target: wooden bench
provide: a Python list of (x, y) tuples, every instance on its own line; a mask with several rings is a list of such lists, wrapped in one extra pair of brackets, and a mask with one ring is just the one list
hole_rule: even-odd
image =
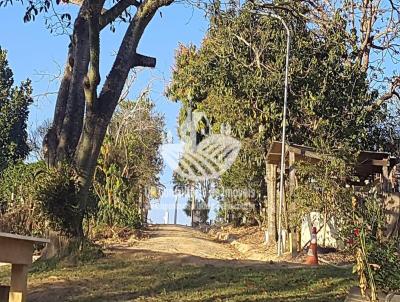
[(37, 243), (47, 244), (51, 240), (45, 239), (18, 235), (0, 232), (0, 263), (9, 263), (12, 265), (11, 270), (11, 281), (9, 295), (9, 302), (26, 302), (27, 288), (28, 269), (32, 262), (34, 248), (34, 244)]

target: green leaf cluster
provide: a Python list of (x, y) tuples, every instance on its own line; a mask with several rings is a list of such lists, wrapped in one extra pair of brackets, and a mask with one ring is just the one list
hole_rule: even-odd
[(104, 223), (109, 226), (134, 227), (139, 227), (141, 223), (140, 210), (149, 206), (150, 199), (154, 197), (154, 187), (158, 192), (161, 187), (159, 176), (163, 166), (163, 161), (159, 152), (164, 136), (164, 118), (154, 111), (154, 105), (146, 96), (136, 101), (125, 100), (121, 102), (108, 128), (106, 136), (101, 149), (95, 176), (94, 188), (99, 198), (99, 210), (96, 217), (97, 223)]
[(38, 236), (43, 235), (45, 219), (41, 206), (37, 201), (35, 192), (38, 185), (37, 172), (45, 169), (45, 162), (39, 162), (28, 164), (20, 162), (9, 166), (1, 172), (0, 181), (0, 231), (15, 233), (26, 235), (34, 235)]
[[(229, 124), (235, 137), (241, 140), (243, 147), (238, 160), (223, 178), (221, 185), (238, 187), (247, 186), (249, 182), (257, 185), (263, 182), (265, 174), (265, 156), (272, 140), (281, 140), (286, 44), (286, 34), (280, 21), (270, 17), (260, 16), (249, 11), (257, 7), (252, 2), (247, 2), (239, 9), (231, 8), (224, 10), (217, 6), (211, 13), (211, 25), (200, 47), (180, 45), (177, 51), (172, 80), (167, 93), (170, 99), (182, 103), (182, 108), (179, 119), (180, 124), (185, 120), (188, 106), (205, 113), (211, 122), (214, 132), (219, 132), (223, 124)], [(380, 126), (386, 115), (386, 108), (380, 108), (374, 111), (366, 109), (376, 100), (377, 92), (370, 89), (367, 77), (351, 54), (345, 22), (338, 14), (323, 32), (318, 31), (304, 20), (283, 13), (282, 16), (290, 26), (291, 38), (291, 45), (289, 75), (287, 138), (291, 142), (319, 148), (354, 150), (379, 148), (381, 142), (375, 139), (381, 131)], [(241, 175), (233, 172), (235, 167), (248, 172)], [(298, 4), (298, 12), (304, 11), (302, 5)], [(265, 198), (261, 193), (259, 203)]]
[(6, 51), (0, 48), (0, 173), (9, 165), (26, 158), (30, 151), (27, 141), (27, 123), (29, 111), (29, 106), (33, 101), (31, 96), (32, 90), (31, 85), (29, 80), (21, 83), (18, 87), (14, 85), (13, 73), (8, 64)]

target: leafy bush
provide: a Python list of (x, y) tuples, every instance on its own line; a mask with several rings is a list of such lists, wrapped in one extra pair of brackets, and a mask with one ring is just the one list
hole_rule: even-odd
[(140, 214), (137, 207), (123, 203), (112, 204), (114, 203), (101, 202), (99, 205), (99, 210), (96, 217), (98, 223), (104, 223), (110, 226), (115, 226), (135, 228), (139, 228), (141, 225), (141, 219)]
[(343, 233), (346, 238), (347, 230), (352, 223), (351, 208), (351, 197), (354, 191), (352, 187), (345, 186), (353, 173), (350, 163), (338, 157), (328, 156), (324, 155), (317, 165), (311, 162), (301, 161), (296, 162), (296, 175), (298, 184), (292, 196), (288, 195), (289, 211), (289, 222), (293, 226), (301, 226), (304, 216), (312, 212), (319, 212), (324, 214), (326, 222), (333, 219), (339, 230), (339, 238)]
[(0, 212), (1, 216), (0, 223), (0, 230), (7, 232), (29, 235), (42, 235), (45, 228), (46, 221), (40, 204), (37, 202), (35, 193), (37, 185), (37, 173), (45, 168), (45, 164), (42, 162), (27, 164), (21, 162), (14, 165), (10, 166), (1, 173), (0, 178)]
[(376, 192), (361, 200), (354, 199), (353, 205), (354, 237), (354, 247), (356, 254), (357, 263), (354, 270), (359, 276), (361, 290), (365, 294), (367, 288), (371, 289), (371, 297), (372, 301), (376, 301), (376, 294), (377, 290), (400, 292), (400, 257), (398, 251), (398, 238), (386, 238), (385, 233), (386, 222), (385, 215), (385, 209), (383, 199)]
[(36, 198), (41, 204), (44, 212), (48, 218), (50, 227), (54, 230), (70, 236), (74, 236), (83, 237), (82, 223), (84, 218), (94, 213), (96, 208), (97, 200), (94, 194), (90, 192), (86, 203), (84, 204), (80, 201), (78, 192), (79, 187), (76, 181), (76, 174), (72, 168), (66, 165), (63, 165), (56, 169), (47, 169), (40, 174), (40, 181), (36, 193)]
[(82, 236), (82, 219), (86, 216), (93, 214), (95, 210), (96, 200), (94, 194), (90, 194), (89, 200), (83, 207), (78, 199), (78, 187), (75, 180), (75, 174), (72, 169), (65, 165), (62, 166), (58, 169), (48, 169), (43, 161), (29, 164), (25, 164), (21, 162), (8, 168), (2, 172), (0, 180), (0, 211), (1, 215), (0, 224), (0, 229), (3, 231), (29, 235), (44, 235), (45, 231), (51, 229), (70, 236)]
[(108, 128), (100, 153), (94, 177), (93, 187), (99, 199), (98, 211), (95, 222), (97, 226), (104, 224), (110, 227), (120, 227), (137, 228), (141, 226), (141, 222), (147, 218), (144, 210), (140, 216), (141, 209), (149, 207), (150, 200), (154, 197), (147, 188), (161, 187), (159, 176), (163, 166), (162, 159), (159, 148), (163, 141), (163, 133), (164, 121), (163, 117), (154, 111), (154, 104), (144, 95), (136, 101), (123, 100), (119, 105)]

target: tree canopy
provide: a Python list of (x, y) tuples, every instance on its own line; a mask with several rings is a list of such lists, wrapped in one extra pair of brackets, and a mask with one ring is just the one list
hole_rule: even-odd
[[(231, 7), (223, 11), (217, 3), (210, 17), (211, 26), (200, 47), (181, 45), (177, 51), (172, 83), (169, 87), (168, 94), (172, 100), (181, 102), (183, 106), (180, 115), (181, 122), (185, 119), (186, 109), (191, 103), (194, 111), (203, 111), (210, 120), (215, 131), (219, 130), (222, 124), (231, 124), (232, 134), (242, 142), (242, 148), (239, 159), (234, 165), (222, 178), (221, 186), (257, 186), (260, 193), (254, 202), (258, 204), (264, 203), (266, 169), (265, 164), (265, 156), (272, 140), (280, 140), (283, 103), (286, 35), (281, 23), (276, 19), (251, 13), (250, 9), (256, 8), (252, 3), (245, 3), (242, 8)], [(289, 24), (292, 35), (289, 74), (289, 82), (287, 138), (291, 142), (329, 150), (342, 150), (379, 149), (383, 141), (376, 138), (382, 129), (380, 126), (387, 114), (385, 106), (370, 111), (378, 96), (378, 92), (370, 87), (367, 72), (362, 68), (359, 60), (351, 54), (348, 44), (347, 24), (340, 14), (336, 14), (322, 32), (311, 26), (307, 20), (287, 12), (281, 14)], [(298, 4), (295, 10), (300, 13), (308, 11), (304, 5)], [(242, 167), (250, 167), (249, 173), (235, 173), (240, 165), (239, 171), (248, 171)]]
[(6, 51), (0, 48), (0, 172), (6, 168), (10, 164), (14, 163), (19, 160), (24, 160), (29, 153), (30, 149), (27, 142), (28, 135), (27, 132), (27, 123), (29, 111), (29, 106), (32, 102), (31, 94), (32, 90), (29, 80), (24, 81), (18, 86), (14, 86), (13, 72), (8, 64)]

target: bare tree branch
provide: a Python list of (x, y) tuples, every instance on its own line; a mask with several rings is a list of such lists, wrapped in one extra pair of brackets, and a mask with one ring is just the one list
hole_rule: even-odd
[(156, 58), (143, 55), (139, 54), (135, 54), (133, 61), (133, 64), (132, 68), (135, 67), (147, 67), (154, 68), (156, 65)]
[(133, 6), (138, 7), (142, 4), (136, 0), (121, 0), (111, 8), (109, 10), (103, 11), (102, 16), (101, 14), (99, 22), (100, 24), (100, 29), (102, 29), (112, 22), (119, 16), (128, 8), (133, 5)]
[(381, 96), (375, 103), (367, 107), (366, 111), (371, 111), (378, 108), (383, 104), (388, 101), (392, 100), (395, 96), (399, 101), (400, 99), (400, 94), (397, 90), (399, 87), (400, 89), (400, 77), (398, 76), (399, 77), (395, 77), (392, 81), (391, 87), (389, 91)]

